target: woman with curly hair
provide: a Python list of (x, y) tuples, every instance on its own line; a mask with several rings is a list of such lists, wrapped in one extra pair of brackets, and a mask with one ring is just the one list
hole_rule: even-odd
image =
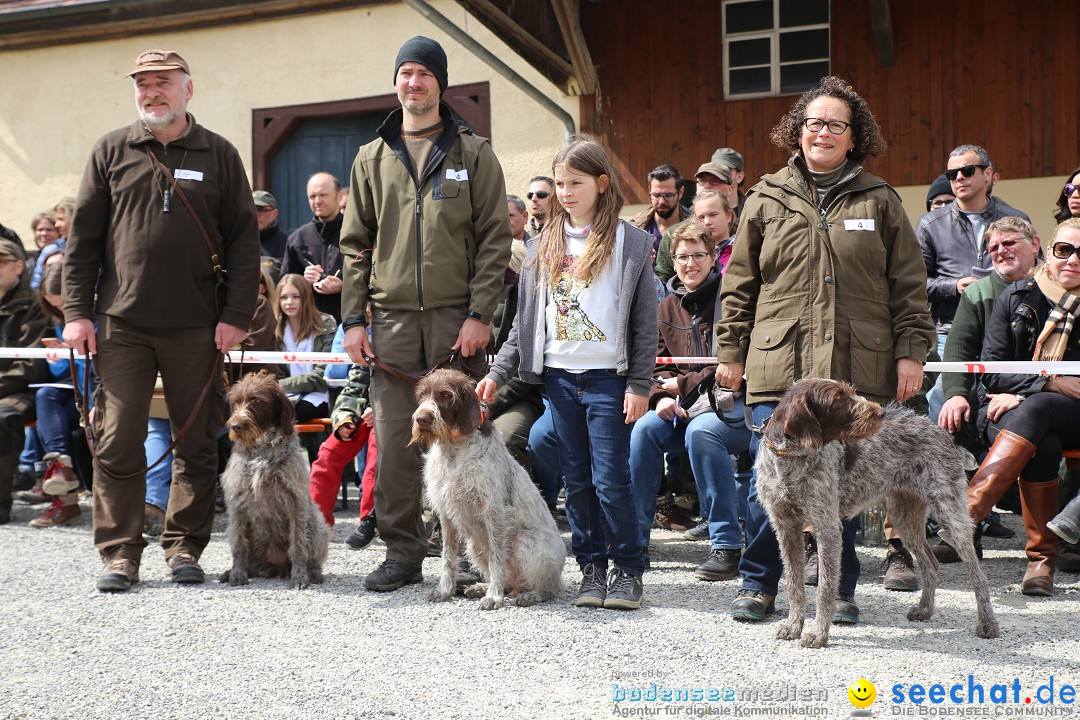
[[(717, 383), (736, 390), (742, 386), (745, 372), (746, 400), (756, 425), (763, 425), (793, 381), (809, 377), (831, 378), (852, 383), (864, 397), (880, 403), (907, 401), (921, 389), (923, 378), (922, 365), (936, 336), (927, 308), (926, 273), (919, 246), (898, 195), (888, 184), (862, 169), (862, 160), (882, 154), (888, 147), (866, 102), (842, 78), (826, 76), (817, 87), (805, 92), (771, 132), (773, 143), (792, 154), (785, 168), (760, 180), (749, 192), (722, 285), (722, 316), (717, 325)], [(746, 527), (748, 542), (740, 563), (743, 584), (731, 609), (736, 619), (761, 620), (772, 610), (782, 567), (777, 540), (760, 505), (752, 479)], [(853, 597), (860, 568), (854, 549), (855, 521), (844, 521), (842, 558), (823, 558), (822, 576), (840, 574), (834, 622), (857, 622), (859, 613)], [(890, 547), (889, 560), (913, 579), (910, 556), (898, 543)], [(751, 454), (757, 453), (757, 436), (751, 443)], [(818, 532), (835, 533), (836, 528), (817, 528)]]
[(1080, 166), (1078, 166), (1068, 177), (1056, 204), (1055, 218), (1058, 224), (1073, 217), (1080, 217)]

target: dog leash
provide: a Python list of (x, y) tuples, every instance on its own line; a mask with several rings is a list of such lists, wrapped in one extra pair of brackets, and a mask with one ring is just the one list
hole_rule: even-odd
[(375, 356), (364, 355), (364, 359), (369, 366), (377, 368), (398, 379), (415, 384), (438, 369), (456, 369), (467, 375), (470, 374), (463, 357), (458, 351), (452, 351), (443, 361), (419, 374), (413, 374), (402, 371), (388, 364), (381, 361)]
[(74, 348), (69, 348), (69, 367), (75, 398), (76, 406), (80, 416), (80, 423), (86, 432), (88, 448), (95, 463), (107, 476), (117, 480), (125, 480), (141, 475), (163, 462), (182, 440), (192, 426), (213, 384), (215, 375), (223, 370), (218, 360), (212, 363), (210, 376), (203, 388), (189, 417), (170, 445), (155, 462), (140, 470), (133, 473), (118, 475), (109, 470), (99, 458), (96, 451), (97, 439), (94, 435), (89, 416), (87, 400), (90, 396), (90, 378), (93, 372), (93, 359), (90, 353), (86, 353), (87, 365), (84, 375), (82, 392), (80, 392), (76, 370), (75, 353)]

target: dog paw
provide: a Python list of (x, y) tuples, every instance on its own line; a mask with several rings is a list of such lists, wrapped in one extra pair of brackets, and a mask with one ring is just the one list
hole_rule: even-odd
[(222, 582), (228, 582), (229, 585), (236, 586), (247, 585), (249, 582), (249, 578), (246, 572), (239, 571), (235, 569), (222, 574)]
[(799, 639), (802, 633), (803, 626), (803, 622), (785, 621), (779, 625), (776, 635), (777, 639), (790, 640)]
[(986, 639), (990, 639), (1000, 637), (1001, 631), (997, 622), (993, 620), (981, 621), (976, 624), (975, 632), (978, 637)]
[(818, 649), (824, 647), (828, 641), (828, 632), (820, 633), (813, 631), (808, 631), (802, 635), (801, 645), (806, 648)]
[(306, 573), (293, 573), (291, 577), (290, 586), (291, 589), (305, 589), (309, 587), (311, 583), (311, 577)]
[(910, 607), (907, 617), (910, 621), (915, 621), (924, 622), (930, 619), (933, 613), (932, 609), (918, 605)]
[(445, 602), (450, 600), (452, 596), (451, 593), (439, 590), (434, 590), (428, 594), (427, 598), (429, 602)]
[(487, 583), (476, 583), (464, 589), (463, 594), (466, 598), (473, 599), (484, 597), (487, 591)]
[(488, 597), (484, 597), (479, 604), (480, 610), (491, 610), (503, 608), (505, 604), (505, 599), (500, 599)]
[(311, 582), (314, 584), (320, 584), (324, 583), (325, 579), (323, 574), (320, 570), (316, 570), (311, 573)]

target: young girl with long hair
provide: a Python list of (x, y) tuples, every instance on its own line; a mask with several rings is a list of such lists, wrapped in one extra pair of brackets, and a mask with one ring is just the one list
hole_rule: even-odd
[(572, 549), (584, 576), (574, 606), (636, 609), (642, 604), (644, 556), (631, 489), (628, 456), (631, 424), (647, 411), (657, 344), (657, 299), (648, 258), (653, 236), (618, 219), (624, 201), (617, 177), (604, 150), (594, 139), (580, 135), (560, 151), (553, 162), (557, 200), (538, 240), (531, 244), (521, 275), (515, 322), (487, 377), (476, 386), (479, 399), (491, 403), (497, 388), (507, 382), (515, 368), (523, 381), (544, 384), (552, 412), (561, 469), (565, 479), (567, 517), (572, 529)]
[(726, 195), (714, 189), (706, 189), (698, 193), (693, 202), (694, 215), (700, 220), (715, 244), (716, 267), (722, 275), (732, 251), (737, 222)]
[[(276, 333), (277, 346), (280, 351), (302, 353), (330, 351), (337, 324), (332, 316), (321, 313), (316, 309), (312, 287), (301, 274), (287, 274), (280, 279), (275, 290), (273, 308), (277, 322)], [(281, 386), (295, 403), (297, 422), (307, 422), (313, 419), (327, 417), (329, 410), (328, 388), (324, 374), (325, 364), (296, 362), (279, 366), (278, 375)]]

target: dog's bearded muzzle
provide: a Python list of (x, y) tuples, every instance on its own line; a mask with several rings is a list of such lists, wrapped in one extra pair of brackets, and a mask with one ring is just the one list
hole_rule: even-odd
[(412, 433), (409, 445), (420, 443), (429, 448), (435, 441), (448, 439), (448, 428), (442, 419), (436, 404), (428, 398), (420, 403), (412, 417)]
[(228, 434), (231, 440), (247, 446), (255, 445), (262, 435), (262, 431), (258, 426), (253, 417), (243, 408), (239, 408), (227, 421)]

